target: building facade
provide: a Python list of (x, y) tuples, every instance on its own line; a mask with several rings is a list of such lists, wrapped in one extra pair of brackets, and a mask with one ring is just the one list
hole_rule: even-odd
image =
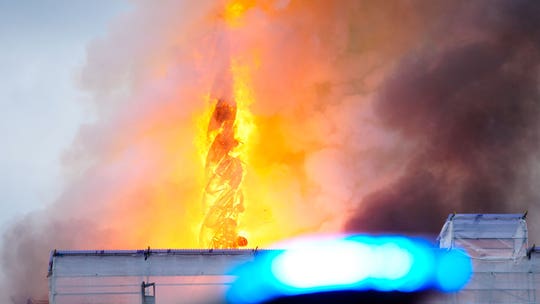
[[(54, 304), (81, 303), (87, 304), (122, 303), (162, 304), (185, 303), (222, 303), (225, 291), (235, 278), (228, 274), (231, 268), (251, 261), (260, 253), (267, 250), (154, 250), (149, 248), (144, 250), (88, 251), (55, 251), (51, 253), (48, 276), (49, 282), (49, 303)], [(452, 214), (447, 219), (438, 238), (439, 246), (443, 248), (463, 248), (472, 259), (473, 273), (471, 280), (459, 293), (439, 294), (427, 299), (426, 303), (540, 303), (540, 250), (528, 244), (526, 217), (522, 214)]]

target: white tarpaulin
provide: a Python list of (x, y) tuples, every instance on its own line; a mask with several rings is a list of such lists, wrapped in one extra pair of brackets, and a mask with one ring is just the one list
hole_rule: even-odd
[(540, 249), (528, 247), (526, 218), (524, 214), (452, 214), (448, 218), (439, 235), (440, 248), (462, 248), (471, 256), (473, 265), (473, 276), (464, 289), (457, 293), (438, 297), (429, 301), (431, 303), (540, 303)]

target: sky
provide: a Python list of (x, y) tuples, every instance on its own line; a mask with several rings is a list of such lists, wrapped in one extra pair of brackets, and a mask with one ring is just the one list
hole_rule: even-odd
[(21, 1), (0, 0), (0, 139), (0, 173), (0, 230), (16, 218), (32, 210), (39, 209), (52, 202), (60, 193), (64, 183), (62, 164), (63, 154), (71, 144), (81, 124), (91, 122), (95, 116), (86, 92), (79, 87), (76, 80), (78, 72), (86, 61), (87, 47), (91, 41), (104, 35), (115, 18), (130, 9), (130, 4), (121, 0), (98, 0), (94, 1), (76, 0), (27, 0)]

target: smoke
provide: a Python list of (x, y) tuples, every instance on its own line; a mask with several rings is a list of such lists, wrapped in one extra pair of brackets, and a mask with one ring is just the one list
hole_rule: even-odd
[(536, 217), (529, 221), (533, 236), (540, 228), (535, 225), (539, 210), (538, 205), (539, 193), (534, 184), (538, 182), (538, 155), (540, 106), (539, 81), (540, 19), (533, 17), (540, 12), (540, 3), (533, 1), (477, 1), (458, 4), (450, 13), (437, 18), (442, 21), (416, 49), (406, 54), (379, 89), (374, 107), (382, 125), (413, 145), (408, 153), (409, 159), (403, 172), (392, 182), (362, 199), (356, 212), (346, 225), (348, 230), (435, 232), (439, 230), (445, 216), (452, 212), (498, 213), (503, 212), (519, 213), (531, 208)]
[(12, 303), (24, 303), (29, 296), (47, 297), (46, 271), (49, 253), (53, 249), (106, 249), (195, 247), (203, 213), (201, 201), (205, 178), (199, 137), (206, 132), (207, 122), (203, 119), (219, 94), (227, 94), (228, 80), (221, 74), (232, 58), (245, 67), (254, 101), (251, 107), (257, 129), (246, 145), (249, 151), (243, 188), (246, 208), (239, 225), (246, 232), (251, 246), (265, 246), (280, 239), (310, 232), (394, 230), (437, 232), (448, 212), (523, 212), (538, 198), (534, 185), (540, 171), (536, 156), (538, 137), (538, 51), (539, 43), (538, 4), (532, 1), (419, 2), (409, 1), (251, 1), (236, 25), (227, 27), (223, 15), (225, 3), (209, 1), (162, 1), (159, 6), (135, 0), (135, 9), (113, 24), (108, 35), (89, 44), (86, 61), (77, 78), (81, 88), (89, 92), (98, 117), (94, 123), (82, 126), (72, 148), (64, 156), (68, 186), (54, 203), (17, 221), (4, 236), (1, 251), (5, 279), (2, 285)]

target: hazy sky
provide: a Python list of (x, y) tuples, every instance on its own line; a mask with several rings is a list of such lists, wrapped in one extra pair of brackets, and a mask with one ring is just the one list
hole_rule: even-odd
[(85, 62), (87, 45), (94, 39), (104, 36), (115, 17), (129, 10), (131, 6), (124, 0), (0, 0), (0, 213), (0, 231), (12, 219), (31, 210), (39, 208), (53, 201), (62, 187), (61, 156), (70, 145), (81, 123), (93, 120), (93, 113), (87, 95), (77, 87), (76, 76), (78, 71)]

